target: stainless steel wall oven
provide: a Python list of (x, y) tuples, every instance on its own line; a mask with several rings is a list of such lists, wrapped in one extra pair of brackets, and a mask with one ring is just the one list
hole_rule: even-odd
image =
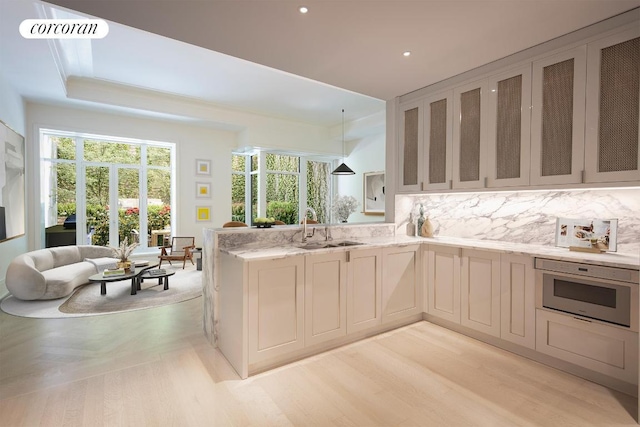
[(638, 326), (638, 285), (639, 275), (637, 270), (609, 267), (540, 258), (536, 258), (535, 266), (536, 270), (537, 304), (539, 308), (551, 309), (637, 330)]

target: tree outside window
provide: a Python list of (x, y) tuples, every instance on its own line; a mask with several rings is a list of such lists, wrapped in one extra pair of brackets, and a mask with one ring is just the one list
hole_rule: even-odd
[[(266, 183), (265, 195), (266, 211), (265, 215), (289, 224), (297, 224), (299, 220), (299, 213), (301, 209), (308, 206), (313, 208), (317, 212), (319, 222), (329, 222), (329, 196), (330, 164), (326, 162), (308, 160), (304, 157), (284, 154), (266, 153), (264, 174)], [(259, 165), (259, 154), (250, 156), (250, 171), (245, 171), (245, 155), (237, 154), (232, 156), (232, 219), (249, 223), (245, 215), (245, 203), (247, 190), (251, 192), (252, 218), (258, 217), (258, 186), (260, 174)], [(248, 190), (245, 185), (246, 174), (250, 174), (251, 184)], [(301, 175), (301, 165), (307, 166), (305, 180)], [(306, 200), (300, 200), (300, 194), (306, 194)]]

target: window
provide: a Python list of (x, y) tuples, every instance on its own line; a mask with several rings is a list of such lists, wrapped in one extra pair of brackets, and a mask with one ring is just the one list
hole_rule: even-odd
[[(232, 158), (232, 219), (251, 224), (254, 217), (271, 217), (289, 224), (298, 224), (301, 218), (301, 214), (308, 205), (316, 211), (319, 222), (329, 222), (330, 184), (331, 161), (327, 160), (312, 160), (308, 157), (277, 153), (261, 152), (256, 154), (234, 154)], [(251, 206), (251, 214), (248, 219), (245, 213), (245, 206)]]
[(170, 233), (172, 217), (171, 213), (173, 182), (174, 144), (44, 130), (41, 133), (41, 161), (43, 174), (42, 201), (45, 207), (45, 233), (59, 232), (65, 219), (74, 214), (76, 227), (75, 244), (91, 244), (116, 246), (125, 239), (139, 242), (142, 249), (162, 245)]

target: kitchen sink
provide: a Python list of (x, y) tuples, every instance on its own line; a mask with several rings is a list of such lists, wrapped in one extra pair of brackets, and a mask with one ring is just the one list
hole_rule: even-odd
[(307, 250), (311, 250), (342, 247), (347, 247), (361, 245), (363, 244), (359, 242), (349, 241), (340, 241), (338, 242), (312, 242), (308, 243), (298, 246), (299, 248)]
[(340, 242), (335, 242), (329, 243), (329, 246), (336, 247), (344, 247), (361, 245), (363, 244), (359, 242), (349, 241), (342, 241)]
[(327, 248), (332, 247), (332, 246), (324, 242), (314, 242), (312, 243), (308, 243), (301, 245), (298, 246), (299, 248), (307, 250), (311, 250)]

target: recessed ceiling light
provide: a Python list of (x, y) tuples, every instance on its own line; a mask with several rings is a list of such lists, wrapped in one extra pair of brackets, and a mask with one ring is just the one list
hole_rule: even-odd
[(403, 56), (407, 57), (411, 55), (411, 52), (409, 51), (405, 51), (404, 53), (403, 51)]
[(303, 14), (305, 14), (310, 10), (306, 7), (304, 6), (300, 6), (302, 7), (299, 7), (299, 12)]

